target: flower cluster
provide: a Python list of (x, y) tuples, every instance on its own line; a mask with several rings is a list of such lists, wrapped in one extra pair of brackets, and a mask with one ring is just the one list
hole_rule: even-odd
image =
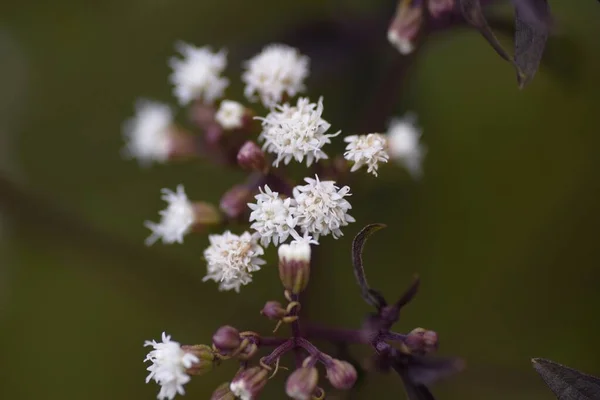
[[(146, 342), (152, 349), (144, 360), (150, 363), (148, 379), (160, 384), (159, 399), (173, 399), (176, 394), (184, 394), (184, 387), (192, 375), (198, 375), (229, 359), (242, 361), (242, 367), (233, 379), (216, 389), (213, 399), (255, 399), (272, 375), (277, 373), (281, 356), (291, 351), (304, 353), (288, 378), (285, 391), (293, 399), (323, 398), (324, 390), (318, 386), (319, 374), (316, 365), (321, 362), (327, 371), (326, 377), (333, 389), (348, 390), (353, 386), (357, 376), (355, 365), (336, 359), (316, 348), (299, 328), (300, 294), (305, 291), (310, 279), (312, 246), (324, 237), (341, 238), (346, 226), (356, 221), (351, 214), (351, 190), (344, 180), (363, 167), (376, 177), (382, 165), (391, 159), (401, 162), (412, 175), (418, 176), (424, 151), (419, 143), (420, 133), (411, 119), (393, 120), (387, 133), (356, 134), (345, 138), (346, 150), (331, 160), (325, 149), (340, 133), (324, 117), (324, 102), (321, 96), (315, 103), (306, 97), (293, 98), (305, 90), (305, 81), (309, 74), (309, 59), (294, 48), (280, 44), (267, 45), (259, 54), (247, 61), (241, 79), (245, 83), (244, 96), (252, 103), (260, 100), (265, 109), (224, 98), (230, 80), (222, 76), (227, 66), (226, 51), (180, 43), (177, 47), (180, 57), (171, 58), (173, 93), (179, 104), (188, 107), (191, 122), (204, 133), (199, 136), (175, 124), (172, 110), (169, 106), (146, 100), (137, 103), (135, 116), (123, 126), (127, 143), (125, 153), (145, 164), (197, 157), (236, 167), (248, 172), (245, 181), (232, 186), (215, 204), (190, 200), (181, 184), (174, 190), (162, 189), (162, 198), (168, 206), (160, 212), (160, 221), (144, 223), (152, 231), (145, 244), (151, 245), (160, 240), (165, 244), (182, 243), (187, 234), (211, 229), (208, 246), (202, 251), (207, 269), (203, 281), (215, 281), (220, 291), (240, 292), (242, 287), (253, 281), (253, 274), (265, 265), (266, 250), (271, 244), (277, 248), (279, 275), (287, 305), (274, 300), (268, 301), (261, 313), (268, 318), (277, 321), (276, 331), (281, 324), (291, 324), (293, 334), (291, 338), (263, 337), (253, 332), (241, 332), (230, 326), (221, 327), (213, 336), (212, 345), (181, 345), (163, 333), (162, 342)], [(312, 169), (299, 177), (290, 176), (283, 167), (293, 162)], [(275, 346), (273, 352), (254, 366), (250, 365), (260, 346)], [(430, 336), (415, 336), (404, 341), (404, 347)], [(362, 333), (356, 331), (350, 336), (362, 343), (366, 343)]]

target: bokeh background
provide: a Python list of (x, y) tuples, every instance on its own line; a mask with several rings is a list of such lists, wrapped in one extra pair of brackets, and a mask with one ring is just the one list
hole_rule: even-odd
[[(500, 59), (477, 32), (457, 27), (425, 38), (416, 57), (403, 59), (385, 42), (385, 31), (394, 6), (388, 1), (167, 0), (41, 1), (23, 0), (3, 2), (0, 26), (0, 399), (155, 399), (158, 386), (145, 383), (143, 340), (159, 337), (164, 329), (182, 343), (206, 343), (215, 329), (225, 323), (267, 333), (274, 326), (258, 314), (265, 300), (282, 298), (274, 263), (255, 274), (255, 282), (239, 294), (218, 292), (215, 283), (201, 283), (206, 235), (188, 236), (183, 245), (145, 247), (143, 220), (158, 218), (160, 188), (184, 184), (191, 198), (217, 202), (222, 192), (243, 178), (245, 174), (200, 162), (144, 168), (121, 158), (121, 123), (132, 114), (135, 99), (142, 96), (174, 103), (167, 77), (175, 40), (229, 48), (229, 97), (242, 100), (241, 63), (268, 42), (283, 41), (295, 45), (312, 57), (312, 75), (308, 82), (310, 97), (325, 96), (326, 119), (347, 133), (382, 130), (389, 119), (410, 110), (418, 113), (428, 151), (422, 181), (414, 182), (401, 167), (385, 167), (377, 180), (361, 173), (352, 181), (354, 214), (358, 222), (348, 227), (342, 240), (323, 239), (319, 267), (314, 273), (306, 306), (309, 319), (356, 328), (369, 308), (361, 301), (350, 267), (350, 239), (365, 223), (386, 222), (389, 227), (368, 243), (365, 258), (370, 281), (391, 298), (406, 287), (413, 273), (419, 273), (423, 283), (418, 297), (404, 312), (397, 330), (406, 331), (418, 326), (437, 330), (441, 339), (441, 354), (464, 356), (468, 367), (463, 373), (432, 388), (440, 399), (553, 399), (530, 365), (530, 357), (545, 357), (600, 376), (599, 280), (600, 170), (598, 113), (600, 109), (600, 5), (595, 1), (551, 1), (558, 24), (540, 71), (529, 88), (518, 90), (511, 67)], [(398, 377), (380, 374), (345, 397), (333, 393), (332, 398), (375, 399), (404, 398)], [(204, 399), (236, 370), (226, 363), (215, 372), (190, 382), (186, 398)], [(284, 398), (281, 379), (268, 385), (264, 398)], [(499, 6), (493, 14), (500, 20), (510, 17), (510, 7)], [(369, 355), (368, 349), (352, 348), (357, 357)], [(342, 149), (341, 139), (328, 149), (330, 154)], [(184, 109), (177, 116), (184, 124)]]

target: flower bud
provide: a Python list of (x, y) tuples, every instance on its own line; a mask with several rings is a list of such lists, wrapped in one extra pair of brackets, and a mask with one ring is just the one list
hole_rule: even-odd
[(225, 351), (233, 351), (239, 348), (241, 341), (240, 335), (238, 330), (233, 327), (225, 325), (219, 328), (214, 334), (212, 339), (214, 345), (218, 350)]
[(224, 382), (226, 383), (221, 384), (213, 393), (210, 399), (211, 400), (235, 400), (235, 395), (231, 392), (230, 387), (230, 383), (228, 382)]
[(291, 398), (297, 400), (310, 400), (317, 386), (318, 380), (318, 370), (314, 367), (303, 367), (295, 370), (288, 378), (286, 384), (286, 394)]
[(239, 219), (248, 210), (247, 204), (251, 199), (252, 195), (251, 191), (244, 185), (235, 185), (221, 197), (220, 206), (221, 211), (231, 219)]
[(423, 329), (424, 328), (416, 328), (408, 334), (405, 340), (406, 346), (412, 351), (422, 353), (428, 353), (432, 352), (436, 350), (438, 346), (438, 336), (436, 332)]
[(419, 32), (423, 21), (423, 6), (421, 1), (410, 0), (406, 1), (401, 0), (398, 5), (395, 16), (388, 29), (388, 40), (401, 54), (406, 55), (414, 52), (414, 43)]
[(272, 320), (280, 320), (286, 316), (286, 311), (279, 302), (275, 301), (268, 301), (265, 305), (261, 311), (261, 314)]
[(280, 245), (278, 249), (279, 261), (279, 271), (280, 279), (285, 289), (289, 291), (293, 294), (297, 294), (303, 291), (306, 287), (309, 281), (310, 273), (310, 267), (311, 249), (309, 244), (303, 241)]
[(168, 150), (168, 160), (184, 160), (197, 157), (199, 153), (199, 143), (197, 138), (186, 131), (176, 126), (172, 126), (169, 131), (167, 142)]
[(252, 400), (256, 399), (259, 393), (268, 381), (269, 372), (265, 369), (260, 367), (254, 367), (240, 371), (232, 381), (230, 385), (230, 390), (235, 396), (245, 400)]
[(192, 206), (194, 217), (194, 221), (192, 227), (193, 230), (198, 231), (203, 230), (205, 227), (219, 224), (221, 221), (221, 215), (217, 208), (212, 204), (205, 202), (193, 202)]
[(212, 348), (206, 345), (185, 345), (181, 347), (186, 353), (190, 353), (194, 355), (198, 358), (198, 362), (193, 363), (191, 367), (186, 369), (186, 373), (189, 375), (201, 375), (207, 372), (211, 371), (214, 365), (215, 358), (214, 353)]
[(237, 154), (237, 161), (240, 166), (245, 169), (251, 170), (264, 171), (266, 166), (266, 160), (264, 151), (253, 141), (246, 141), (239, 150)]
[(355, 383), (357, 379), (357, 374), (356, 370), (353, 365), (345, 361), (333, 359), (331, 364), (327, 366), (327, 378), (333, 387), (337, 389), (346, 390), (350, 389)]
[(451, 12), (455, 6), (455, 0), (428, 0), (428, 9), (431, 16), (435, 18), (439, 18), (443, 14)]

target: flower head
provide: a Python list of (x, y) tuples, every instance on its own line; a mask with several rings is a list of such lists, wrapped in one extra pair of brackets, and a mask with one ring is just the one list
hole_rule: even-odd
[(186, 196), (183, 185), (178, 185), (175, 193), (167, 188), (160, 190), (163, 194), (162, 199), (166, 201), (168, 205), (166, 209), (159, 212), (161, 219), (160, 223), (156, 223), (149, 221), (145, 221), (145, 226), (152, 230), (152, 234), (146, 239), (146, 244), (151, 245), (161, 238), (164, 244), (179, 243), (183, 243), (184, 236), (189, 232), (195, 221), (195, 215), (193, 206)]
[(132, 157), (137, 158), (142, 165), (147, 165), (154, 161), (157, 162), (165, 162), (168, 158), (170, 151), (170, 141), (169, 137), (173, 122), (173, 113), (170, 107), (164, 104), (144, 99), (137, 101), (135, 107), (136, 111), (136, 115), (124, 123), (123, 128), (123, 133), (127, 143), (124, 152), (127, 157)]
[(243, 122), (245, 111), (245, 109), (243, 105), (237, 102), (229, 100), (223, 100), (220, 105), (218, 110), (215, 115), (215, 120), (225, 129), (230, 130), (240, 128), (243, 126)]
[(245, 84), (245, 96), (251, 100), (256, 100), (256, 92), (265, 106), (270, 107), (282, 101), (284, 92), (291, 97), (304, 90), (304, 81), (308, 74), (309, 59), (299, 53), (297, 49), (281, 44), (271, 44), (263, 49), (262, 52), (246, 62), (245, 66), (247, 70), (242, 74), (242, 79)]
[(388, 139), (388, 152), (391, 158), (403, 164), (414, 177), (420, 177), (422, 170), (422, 160), (427, 150), (419, 142), (422, 132), (416, 125), (414, 116), (410, 115), (401, 119), (394, 119), (390, 124), (387, 135)]
[(178, 342), (172, 341), (170, 336), (163, 332), (162, 337), (162, 342), (150, 341), (146, 341), (144, 346), (152, 346), (153, 350), (149, 352), (144, 361), (149, 361), (153, 364), (146, 369), (150, 372), (146, 379), (147, 384), (151, 379), (158, 383), (161, 387), (157, 399), (173, 399), (177, 393), (183, 395), (185, 392), (183, 385), (190, 381), (190, 377), (185, 371), (200, 361), (196, 355), (184, 351)]
[(253, 237), (249, 232), (245, 232), (241, 235), (236, 235), (228, 231), (220, 235), (209, 235), (210, 246), (204, 252), (204, 256), (207, 262), (207, 274), (203, 279), (204, 281), (213, 280), (220, 283), (219, 290), (234, 290), (239, 293), (241, 285), (246, 285), (252, 281), (251, 273), (260, 269), (260, 267), (266, 262), (259, 257), (264, 254), (263, 248), (256, 243), (256, 237)]
[(348, 143), (344, 157), (348, 160), (354, 162), (350, 172), (353, 172), (365, 165), (368, 167), (368, 172), (377, 176), (378, 163), (382, 162), (386, 163), (389, 158), (387, 151), (387, 138), (383, 135), (375, 133), (371, 133), (366, 135), (354, 135), (346, 137), (344, 141)]
[(279, 105), (264, 118), (259, 118), (262, 122), (263, 130), (259, 137), (259, 141), (264, 141), (263, 149), (278, 156), (272, 164), (277, 167), (282, 160), (286, 165), (293, 159), (301, 163), (306, 156), (307, 167), (315, 161), (328, 158), (321, 148), (326, 144), (331, 143), (330, 138), (339, 135), (339, 131), (333, 134), (325, 134), (331, 125), (321, 117), (323, 110), (323, 98), (319, 99), (318, 103), (310, 103), (309, 98), (299, 98), (295, 107), (288, 104)]
[(197, 47), (183, 42), (179, 42), (176, 47), (183, 57), (183, 59), (172, 57), (169, 63), (173, 71), (170, 77), (171, 82), (174, 84), (174, 94), (181, 105), (185, 105), (195, 99), (201, 99), (203, 102), (211, 104), (216, 99), (222, 96), (224, 89), (228, 86), (229, 82), (226, 78), (220, 76), (226, 65), (226, 53), (224, 49), (214, 54), (209, 47)]
[(296, 225), (297, 220), (294, 216), (295, 209), (294, 205), (295, 201), (289, 198), (283, 199), (280, 197), (278, 192), (273, 192), (266, 184), (264, 188), (260, 188), (260, 193), (255, 196), (256, 204), (250, 203), (247, 205), (252, 211), (249, 218), (250, 222), (254, 221), (250, 228), (256, 230), (260, 237), (261, 244), (267, 247), (272, 240), (274, 245), (285, 242)]
[(350, 195), (350, 189), (347, 185), (340, 189), (336, 186), (334, 181), (320, 181), (316, 175), (315, 179), (305, 177), (305, 181), (309, 184), (302, 186), (296, 186), (293, 190), (293, 195), (296, 202), (296, 214), (298, 218), (298, 226), (305, 232), (312, 234), (316, 240), (321, 235), (325, 236), (331, 233), (335, 239), (343, 235), (340, 228), (356, 220), (347, 213), (352, 208), (350, 203), (344, 198)]

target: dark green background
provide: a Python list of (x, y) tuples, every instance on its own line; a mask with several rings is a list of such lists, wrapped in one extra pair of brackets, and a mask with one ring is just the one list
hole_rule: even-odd
[[(257, 314), (264, 301), (282, 297), (273, 263), (255, 274), (255, 282), (239, 294), (218, 292), (214, 283), (201, 283), (206, 236), (188, 236), (184, 245), (144, 247), (144, 220), (158, 218), (160, 188), (184, 183), (191, 198), (217, 202), (221, 193), (245, 175), (196, 162), (185, 165), (157, 166), (145, 170), (120, 158), (122, 121), (132, 114), (133, 101), (141, 95), (172, 102), (166, 62), (177, 39), (231, 49), (229, 97), (241, 99), (239, 53), (277, 39), (290, 26), (344, 11), (369, 13), (380, 6), (377, 1), (169, 0), (35, 1), (4, 2), (0, 14), (0, 164), (3, 178), (0, 187), (0, 399), (154, 399), (159, 387), (145, 383), (143, 340), (159, 337), (164, 329), (184, 344), (208, 342), (213, 331), (223, 323), (267, 333), (273, 326)], [(546, 357), (600, 376), (598, 228), (600, 221), (599, 145), (600, 67), (600, 5), (595, 1), (551, 1), (557, 18), (557, 35), (547, 56), (557, 69), (542, 69), (528, 89), (519, 92), (510, 66), (500, 59), (477, 33), (463, 29), (429, 39), (404, 78), (395, 112), (398, 116), (408, 109), (418, 111), (428, 149), (423, 181), (414, 184), (400, 168), (385, 167), (377, 180), (362, 173), (352, 184), (355, 224), (347, 228), (342, 240), (322, 239), (321, 261), (312, 281), (306, 312), (316, 321), (356, 327), (368, 309), (359, 298), (350, 267), (350, 238), (366, 223), (385, 222), (390, 226), (367, 245), (366, 262), (371, 283), (392, 297), (406, 286), (414, 271), (422, 275), (422, 289), (397, 326), (403, 332), (420, 325), (439, 332), (442, 353), (460, 355), (468, 361), (466, 372), (433, 388), (441, 399), (553, 399), (530, 366), (530, 357)], [(378, 49), (358, 63), (344, 62), (308, 82), (312, 98), (324, 93), (327, 119), (346, 133), (353, 132), (357, 114), (372, 102), (372, 86), (393, 52), (382, 36)], [(393, 375), (372, 377), (352, 398), (402, 398), (399, 380)], [(234, 365), (224, 365), (216, 373), (192, 380), (186, 398), (203, 398), (235, 371)], [(269, 384), (265, 398), (283, 398), (282, 380)]]

